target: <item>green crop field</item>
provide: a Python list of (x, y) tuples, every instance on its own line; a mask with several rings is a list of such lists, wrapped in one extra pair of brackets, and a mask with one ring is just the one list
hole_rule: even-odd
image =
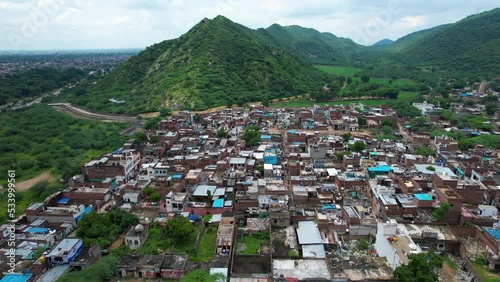
[(297, 100), (299, 101), (285, 102), (281, 103), (273, 104), (269, 107), (274, 108), (282, 108), (289, 107), (294, 108), (307, 107), (311, 107), (315, 104), (314, 103), (308, 100)]
[(361, 71), (361, 69), (353, 67), (339, 66), (319, 65), (314, 66), (321, 70), (331, 74), (336, 74), (346, 76), (352, 76), (357, 73)]

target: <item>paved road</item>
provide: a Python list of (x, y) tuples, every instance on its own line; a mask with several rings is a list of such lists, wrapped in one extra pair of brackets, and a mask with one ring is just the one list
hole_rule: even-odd
[(94, 119), (102, 121), (119, 122), (124, 122), (140, 124), (145, 123), (145, 121), (136, 117), (137, 116), (118, 115), (99, 113), (94, 113), (72, 105), (69, 103), (53, 103), (48, 105), (54, 108), (54, 109), (62, 111), (67, 112), (73, 115), (81, 118)]

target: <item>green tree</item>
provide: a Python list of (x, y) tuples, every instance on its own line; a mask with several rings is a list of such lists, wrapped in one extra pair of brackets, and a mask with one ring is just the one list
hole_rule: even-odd
[(195, 114), (193, 117), (193, 121), (196, 122), (200, 122), (201, 118), (202, 117), (198, 114)]
[(165, 227), (165, 234), (171, 237), (177, 242), (184, 242), (189, 239), (191, 235), (195, 232), (195, 228), (191, 222), (187, 218), (183, 216), (178, 216), (166, 222)]
[(356, 141), (351, 147), (352, 150), (357, 152), (361, 152), (362, 151), (366, 148), (366, 144), (362, 141)]
[(391, 135), (393, 132), (393, 128), (390, 126), (383, 126), (382, 129), (382, 133), (385, 135)]
[(367, 119), (365, 117), (361, 116), (360, 116), (357, 118), (359, 127), (363, 127), (366, 126), (367, 122)]
[(432, 212), (433, 216), (438, 220), (441, 220), (446, 214), (449, 210), (450, 210), (451, 206), (449, 203), (443, 202), (440, 205), (440, 207), (436, 209)]
[(161, 196), (160, 193), (156, 192), (153, 192), (150, 197), (150, 199), (152, 202), (156, 202), (160, 200)]
[(483, 102), (487, 103), (492, 102), (493, 102), (497, 103), (498, 101), (498, 96), (496, 96), (492, 94), (488, 94), (487, 96), (483, 98)]
[(260, 127), (256, 126), (247, 126), (244, 131), (242, 138), (246, 142), (246, 146), (248, 146), (250, 147), (258, 145), (261, 139), (261, 136)]
[(160, 116), (165, 117), (167, 117), (171, 115), (172, 111), (168, 108), (162, 108), (159, 110)]
[(228, 131), (225, 130), (221, 128), (222, 129), (217, 130), (216, 134), (214, 135), (218, 138), (226, 138), (228, 134)]
[(362, 75), (364, 76), (361, 76), (361, 81), (364, 83), (368, 83), (370, 81), (370, 77), (366, 75)]
[(138, 132), (134, 134), (135, 143), (137, 144), (141, 144), (140, 143), (147, 140), (147, 135), (143, 132)]
[(412, 254), (409, 256), (410, 262), (406, 265), (402, 265), (395, 269), (393, 273), (395, 278), (399, 281), (406, 282), (419, 282), (438, 281), (438, 270), (442, 268), (443, 264), (443, 258), (437, 254), (432, 251), (426, 253)]
[(144, 129), (158, 129), (159, 123), (162, 119), (161, 117), (156, 117), (147, 120), (145, 126), (144, 124)]
[(363, 238), (363, 239), (358, 240), (356, 243), (356, 248), (361, 251), (368, 250), (368, 249), (370, 245), (369, 241), (368, 240)]
[(150, 136), (149, 138), (149, 142), (152, 144), (155, 144), (159, 142), (160, 141), (160, 137), (155, 135), (154, 136)]
[(260, 172), (261, 176), (265, 175), (264, 174), (264, 168), (261, 164), (260, 166), (258, 166), (257, 165), (256, 170)]
[(50, 153), (46, 152), (44, 152), (36, 156), (37, 166), (40, 168), (45, 168), (50, 166), (52, 157)]
[(58, 278), (57, 282), (77, 282), (100, 281), (107, 281), (111, 280), (114, 276), (120, 259), (118, 256), (107, 256), (80, 271), (76, 271), (68, 272), (64, 273), (60, 278)]
[(151, 186), (146, 186), (143, 191), (144, 195), (146, 195), (148, 197), (152, 195), (155, 191), (154, 190)]
[(426, 157), (431, 156), (435, 156), (436, 154), (436, 152), (432, 149), (429, 147), (424, 146), (420, 146), (415, 148), (415, 154), (424, 156)]
[(488, 115), (494, 115), (497, 109), (497, 104), (495, 103), (488, 103), (487, 105), (486, 103), (485, 110)]
[(349, 132), (345, 133), (344, 133), (340, 136), (342, 137), (344, 142), (348, 142), (352, 137), (352, 134)]
[(92, 212), (83, 216), (82, 220), (78, 223), (80, 227), (77, 230), (77, 236), (82, 237), (85, 246), (89, 246), (95, 243), (99, 243), (102, 248), (106, 248), (115, 238), (117, 236), (125, 231), (129, 227), (138, 223), (138, 219), (136, 215), (120, 210), (112, 210), (112, 211), (105, 213)]
[(393, 125), (393, 119), (389, 117), (385, 117), (387, 118), (382, 119), (381, 124), (381, 126), (388, 126), (392, 127)]
[(202, 269), (198, 269), (189, 272), (185, 274), (183, 278), (179, 281), (182, 282), (197, 282), (201, 281), (208, 282), (214, 282), (225, 281), (227, 280), (224, 275), (219, 273), (217, 274), (211, 274), (207, 271)]
[(262, 99), (261, 104), (266, 107), (269, 107), (270, 103), (269, 98), (266, 94)]

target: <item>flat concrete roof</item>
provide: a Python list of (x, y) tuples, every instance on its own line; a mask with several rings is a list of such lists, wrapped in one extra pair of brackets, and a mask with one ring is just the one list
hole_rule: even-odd
[(317, 226), (315, 222), (313, 221), (300, 221), (298, 224), (297, 232), (299, 244), (303, 245), (304, 244), (322, 244), (325, 242), (324, 241), (321, 237)]
[(437, 240), (445, 240), (458, 241), (458, 239), (453, 233), (451, 229), (446, 225), (438, 225), (418, 224), (398, 224), (398, 229), (402, 229), (406, 230), (411, 238), (421, 238), (423, 230), (435, 230), (437, 233)]
[(311, 259), (303, 259), (297, 260), (285, 259), (281, 260), (277, 259), (273, 261), (273, 276), (279, 276), (282, 274), (286, 277), (292, 277), (300, 279), (298, 280), (311, 279), (331, 279), (330, 273), (325, 260)]

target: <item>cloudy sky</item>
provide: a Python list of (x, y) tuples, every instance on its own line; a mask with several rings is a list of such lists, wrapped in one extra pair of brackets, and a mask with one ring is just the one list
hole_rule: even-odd
[(338, 36), (351, 38), (357, 43), (369, 45), (384, 38), (396, 39), (409, 33), (441, 24), (455, 22), (469, 15), (499, 7), (499, 0), (471, 0), (467, 1), (445, 0), (376, 0), (316, 0), (310, 1), (290, 0), (99, 0), (0, 0), (0, 50), (61, 49), (118, 48), (141, 48), (166, 39), (175, 38), (186, 32), (194, 25), (204, 18), (212, 18), (218, 15), (222, 15), (251, 28), (267, 27), (273, 23), (311, 27), (323, 32), (330, 32)]

